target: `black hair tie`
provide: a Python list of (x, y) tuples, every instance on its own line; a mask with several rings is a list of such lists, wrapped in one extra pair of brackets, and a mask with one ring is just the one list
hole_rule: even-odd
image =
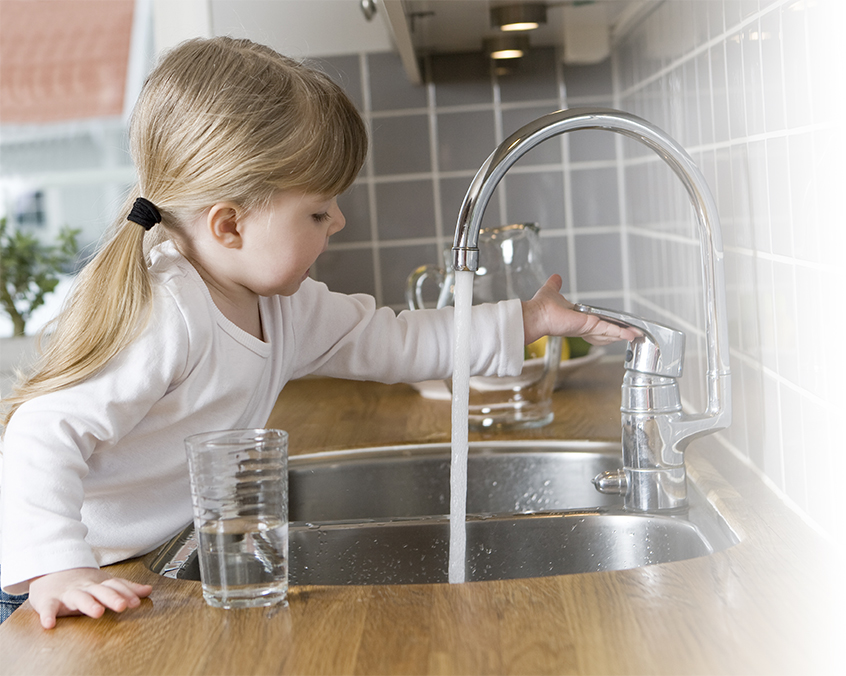
[(140, 225), (148, 232), (154, 225), (162, 221), (160, 213), (154, 204), (145, 198), (139, 196), (135, 201), (131, 210), (126, 219)]

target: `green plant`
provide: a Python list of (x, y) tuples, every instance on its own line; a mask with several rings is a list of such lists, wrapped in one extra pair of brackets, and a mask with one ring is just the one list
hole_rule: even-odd
[(59, 276), (74, 260), (78, 252), (77, 237), (80, 231), (66, 226), (60, 230), (56, 245), (45, 245), (34, 235), (20, 231), (9, 231), (5, 217), (0, 222), (0, 307), (13, 320), (14, 336), (25, 336), (25, 326), (33, 311), (44, 304), (45, 297), (56, 289), (59, 282)]

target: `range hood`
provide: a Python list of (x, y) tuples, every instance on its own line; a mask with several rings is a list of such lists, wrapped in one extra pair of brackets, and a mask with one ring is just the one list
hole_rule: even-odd
[[(499, 32), (490, 25), (490, 8), (495, 5), (518, 4), (538, 0), (380, 0), (379, 10), (389, 27), (409, 79), (416, 84), (422, 83), (420, 58), (433, 54), (481, 51), (484, 38)], [(528, 34), (532, 46), (561, 46), (564, 63), (578, 64), (597, 63), (608, 57), (611, 44), (664, 0), (549, 0), (547, 4), (547, 23)]]

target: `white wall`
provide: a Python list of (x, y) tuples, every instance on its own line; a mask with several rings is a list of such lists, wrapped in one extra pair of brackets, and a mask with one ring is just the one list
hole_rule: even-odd
[[(678, 138), (705, 171), (717, 196), (723, 226), (734, 399), (732, 426), (719, 438), (756, 466), (813, 521), (832, 533), (843, 532), (845, 511), (835, 479), (846, 443), (839, 432), (844, 411), (844, 374), (841, 338), (844, 333), (844, 216), (836, 207), (843, 186), (844, 56), (842, 35), (846, 6), (839, 0), (667, 0), (614, 49), (615, 105), (651, 120)], [(698, 245), (685, 198), (660, 162), (623, 143), (626, 191), (623, 229), (629, 264), (627, 286), (631, 308), (679, 323), (693, 338), (684, 394), (694, 409), (702, 410), (702, 324), (699, 298)]]

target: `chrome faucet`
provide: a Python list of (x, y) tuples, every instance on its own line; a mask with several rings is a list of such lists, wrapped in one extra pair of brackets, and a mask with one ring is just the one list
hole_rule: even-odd
[(681, 376), (684, 351), (684, 334), (677, 330), (633, 315), (577, 304), (576, 309), (625, 326), (637, 327), (643, 335), (629, 343), (626, 355), (621, 407), (623, 468), (598, 475), (593, 481), (599, 491), (623, 495), (625, 507), (633, 511), (682, 510), (687, 506), (687, 490), (683, 451), (692, 440), (728, 427), (731, 416), (731, 393), (721, 230), (716, 205), (702, 172), (678, 143), (652, 124), (630, 113), (607, 109), (569, 109), (548, 114), (522, 127), (498, 146), (477, 172), (463, 201), (457, 222), (453, 250), (454, 269), (477, 271), (479, 263), (478, 240), (482, 217), (494, 190), (511, 166), (533, 147), (550, 138), (574, 130), (601, 129), (619, 133), (643, 143), (657, 153), (683, 182), (698, 220), (703, 278), (707, 359), (707, 409), (699, 414), (685, 414), (682, 409), (677, 379)]

